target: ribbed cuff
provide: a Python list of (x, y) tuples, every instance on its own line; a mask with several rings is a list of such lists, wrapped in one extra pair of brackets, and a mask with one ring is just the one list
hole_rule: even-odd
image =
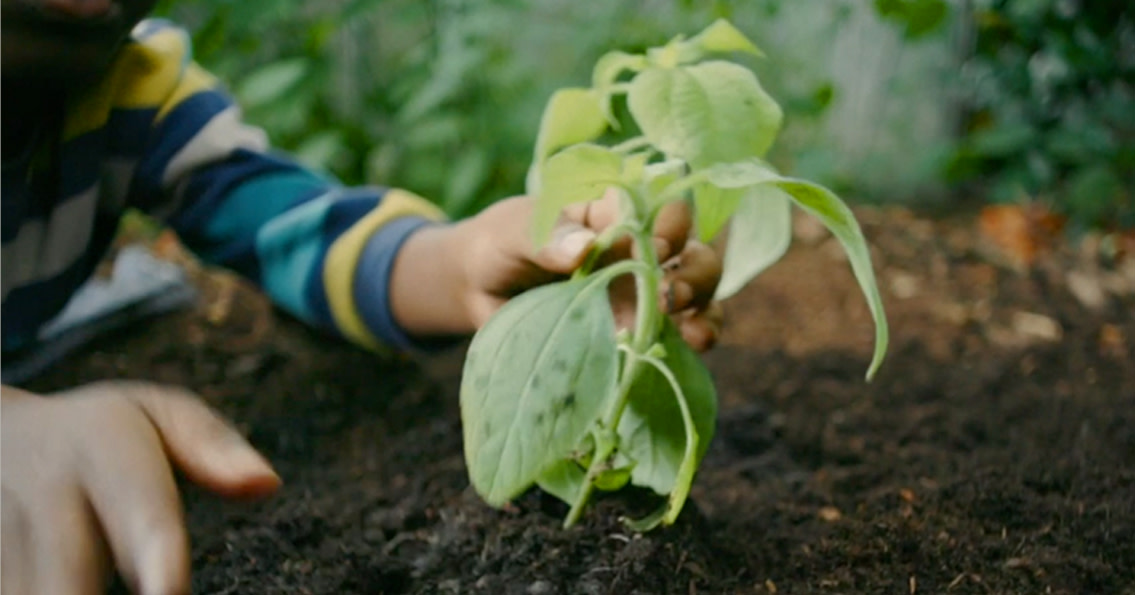
[(416, 216), (405, 216), (394, 220), (380, 228), (367, 242), (359, 258), (352, 290), (357, 311), (374, 336), (382, 343), (403, 351), (433, 352), (447, 348), (461, 341), (465, 337), (414, 337), (408, 334), (395, 319), (391, 310), (390, 297), (390, 285), (394, 262), (403, 244), (415, 232), (426, 226), (442, 224), (428, 218)]

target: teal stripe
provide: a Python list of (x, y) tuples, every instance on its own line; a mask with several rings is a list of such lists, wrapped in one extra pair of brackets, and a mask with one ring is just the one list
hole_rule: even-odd
[(299, 206), (275, 218), (260, 228), (256, 236), (256, 250), (261, 269), (261, 285), (276, 303), (307, 322), (315, 322), (316, 315), (308, 306), (304, 298), (305, 282), (321, 256), (323, 242), (322, 227), (334, 200), (335, 192), (331, 192)]
[(300, 198), (312, 195), (327, 188), (327, 181), (310, 173), (292, 170), (284, 172), (260, 175), (238, 185), (216, 207), (204, 229), (206, 235), (211, 241), (224, 243), (246, 237), (249, 229), (259, 229), (287, 210)]

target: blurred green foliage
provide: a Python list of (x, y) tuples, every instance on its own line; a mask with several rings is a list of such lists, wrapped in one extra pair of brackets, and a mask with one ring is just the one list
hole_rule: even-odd
[[(852, 199), (928, 200), (936, 185), (954, 184), (954, 192), (974, 190), (997, 201), (1047, 200), (1087, 225), (1134, 224), (1135, 127), (1135, 30), (1128, 2), (1065, 0), (836, 0), (796, 3), (784, 0), (310, 0), (162, 0), (157, 12), (186, 26), (193, 33), (196, 59), (230, 85), (252, 123), (263, 126), (276, 146), (347, 182), (401, 186), (434, 200), (455, 218), (474, 213), (496, 199), (522, 192), (543, 105), (555, 89), (588, 82), (593, 61), (611, 48), (635, 51), (702, 28), (720, 16), (731, 19), (769, 54), (768, 60), (745, 59), (786, 112), (786, 128), (769, 158), (782, 170), (822, 182)], [(915, 52), (935, 43), (941, 51)]]
[(1135, 227), (1135, 4), (1119, 1), (1025, 0), (974, 0), (972, 13), (975, 30), (973, 50), (962, 69), (966, 116), (962, 138), (948, 173), (953, 181), (975, 180), (988, 185), (987, 197), (995, 202), (1042, 201), (1068, 215), (1078, 227)]
[(274, 145), (293, 154), (306, 164), (331, 172), (345, 182), (401, 186), (434, 200), (453, 216), (465, 216), (500, 198), (522, 192), (542, 109), (549, 95), (559, 87), (589, 81), (591, 64), (611, 47), (642, 48), (729, 14), (744, 0), (719, 0), (711, 2), (599, 2), (499, 0), (264, 0), (174, 0), (161, 3), (156, 14), (175, 20), (192, 31), (196, 59), (226, 82), (244, 108), (247, 120), (266, 129)]

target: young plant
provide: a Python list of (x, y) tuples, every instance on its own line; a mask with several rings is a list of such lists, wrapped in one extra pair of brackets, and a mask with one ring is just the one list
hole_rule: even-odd
[[(656, 297), (663, 274), (651, 240), (657, 213), (670, 202), (687, 201), (693, 209), (697, 236), (708, 243), (729, 223), (724, 272), (715, 297), (724, 300), (785, 254), (790, 241), (792, 204), (819, 218), (842, 244), (876, 323), (875, 353), (866, 376), (870, 381), (884, 358), (888, 330), (865, 239), (849, 208), (829, 190), (808, 181), (781, 176), (763, 158), (779, 132), (783, 113), (750, 70), (730, 61), (704, 59), (714, 54), (740, 51), (762, 56), (756, 46), (729, 23), (721, 19), (691, 38), (679, 36), (642, 54), (610, 52), (596, 62), (591, 88), (564, 88), (551, 97), (542, 118), (527, 190), (536, 199), (533, 232), (536, 245), (545, 245), (564, 206), (598, 198), (611, 186), (619, 190), (622, 218), (600, 236), (585, 265), (568, 280), (529, 290), (510, 301), (475, 335), (467, 355), (460, 393), (466, 463), (473, 488), (488, 504), (499, 507), (535, 485), (571, 505), (563, 526), (575, 524), (595, 490), (617, 490), (629, 484), (648, 488), (668, 499), (655, 513), (626, 523), (639, 531), (673, 523), (683, 507), (697, 468), (714, 434), (717, 402), (713, 380), (697, 354), (684, 342), (673, 321), (659, 310)], [(635, 276), (638, 305), (633, 329), (617, 332), (608, 296), (608, 284), (623, 274)], [(612, 98), (623, 94), (638, 133), (609, 146), (596, 140), (621, 127), (613, 115)], [(599, 254), (627, 235), (638, 248), (636, 258), (593, 269)]]

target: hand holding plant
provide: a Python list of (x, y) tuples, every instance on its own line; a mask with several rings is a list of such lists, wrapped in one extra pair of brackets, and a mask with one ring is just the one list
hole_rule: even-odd
[[(729, 61), (702, 59), (712, 54), (737, 51), (760, 55), (759, 50), (729, 23), (720, 20), (692, 38), (678, 37), (641, 55), (611, 51), (596, 63), (591, 88), (568, 88), (553, 94), (545, 111), (528, 180), (528, 193), (534, 198), (532, 242), (544, 247), (564, 210), (596, 199), (616, 187), (617, 217), (595, 240), (571, 279), (529, 290), (500, 307), (475, 336), (467, 357), (461, 390), (465, 455), (473, 487), (490, 505), (499, 506), (535, 485), (572, 505), (564, 526), (576, 523), (595, 489), (616, 491), (629, 483), (668, 496), (666, 503), (646, 519), (627, 522), (639, 531), (673, 523), (681, 511), (697, 468), (714, 433), (717, 404), (712, 377), (657, 301), (665, 276), (654, 239), (663, 212), (682, 204), (693, 216), (699, 242), (709, 242), (729, 223), (728, 245), (716, 298), (728, 298), (783, 255), (789, 244), (792, 203), (820, 219), (843, 245), (876, 322), (876, 351), (867, 374), (870, 379), (881, 364), (887, 343), (887, 327), (865, 240), (849, 208), (830, 191), (807, 181), (781, 176), (763, 158), (780, 130), (782, 112), (750, 70)], [(625, 277), (634, 279), (636, 302), (633, 326), (618, 333), (607, 289)], [(638, 132), (606, 145), (596, 142), (611, 128), (619, 128), (611, 101), (623, 95)], [(613, 247), (628, 242), (633, 245), (633, 259), (604, 258)]]

